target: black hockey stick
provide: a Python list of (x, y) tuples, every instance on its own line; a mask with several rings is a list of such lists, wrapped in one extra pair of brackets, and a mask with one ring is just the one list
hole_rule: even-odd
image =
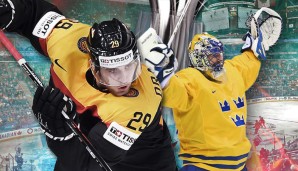
[[(61, 112), (65, 118), (67, 124), (71, 129), (75, 135), (77, 135), (80, 141), (86, 148), (86, 149), (89, 153), (96, 161), (105, 171), (112, 171), (111, 169), (105, 161), (99, 154), (95, 148), (88, 139), (81, 131), (76, 123), (70, 118), (68, 116), (65, 112)], [(43, 87), (43, 84), (22, 56), (17, 50), (11, 42), (6, 36), (2, 30), (0, 30), (0, 40), (2, 43), (12, 55), (18, 63), (26, 72), (34, 83), (38, 86)]]

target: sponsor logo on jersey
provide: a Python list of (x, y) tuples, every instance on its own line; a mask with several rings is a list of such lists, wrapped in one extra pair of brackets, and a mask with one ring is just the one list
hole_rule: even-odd
[(139, 94), (138, 90), (134, 89), (135, 88), (130, 88), (129, 92), (123, 96), (128, 97), (137, 97)]
[(87, 54), (89, 51), (88, 50), (87, 41), (86, 43), (87, 38), (85, 37), (83, 37), (79, 39), (77, 45), (80, 51)]
[(127, 150), (129, 149), (139, 136), (139, 135), (131, 131), (115, 122), (112, 122), (111, 124), (106, 131), (103, 136), (106, 140), (117, 146), (122, 149)]
[(55, 59), (54, 62), (55, 64), (63, 70), (67, 72), (62, 66), (58, 63), (59, 59)]
[(65, 19), (65, 17), (55, 12), (51, 11), (49, 12), (47, 12), (38, 22), (35, 27), (33, 31), (33, 35), (37, 36), (37, 37), (45, 39), (46, 38), (47, 38), (50, 33), (57, 23), (63, 19)]

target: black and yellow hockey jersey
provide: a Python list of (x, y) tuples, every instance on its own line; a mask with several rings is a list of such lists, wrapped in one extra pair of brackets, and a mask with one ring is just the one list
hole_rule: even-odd
[(168, 86), (164, 90), (164, 98), (163, 102), (166, 107), (173, 108), (174, 118), (178, 131), (178, 135), (180, 142), (180, 152), (179, 156), (185, 165), (193, 165), (206, 170), (242, 170), (245, 165), (251, 145), (246, 135), (247, 106), (245, 92), (255, 81), (258, 75), (260, 67), (260, 62), (251, 51), (249, 51), (235, 57), (231, 60), (226, 60), (224, 66), (226, 73), (226, 80), (223, 84), (210, 81), (199, 71), (193, 68), (188, 68), (180, 71), (170, 79)]
[[(47, 15), (51, 11), (61, 15), (61, 12), (53, 5), (41, 0), (12, 0), (16, 10), (16, 14), (12, 24), (6, 29), (9, 31), (15, 31), (29, 38), (34, 47), (40, 52), (49, 57), (52, 63), (50, 70), (51, 74), (51, 84), (58, 88), (75, 102), (77, 109), (81, 121), (80, 126), (81, 130), (86, 134), (99, 153), (108, 163), (113, 171), (176, 171), (174, 154), (172, 149), (169, 133), (166, 126), (162, 123), (160, 105), (162, 97), (162, 93), (161, 88), (154, 75), (144, 66), (142, 66), (142, 72), (138, 79), (133, 82), (129, 93), (124, 96), (116, 97), (110, 93), (96, 89), (92, 84), (92, 75), (90, 72), (89, 56), (86, 45), (86, 38), (89, 33), (90, 26), (78, 22), (73, 20), (66, 19), (60, 20), (51, 31), (50, 26), (59, 15), (53, 15), (47, 18), (41, 18)], [(49, 139), (47, 139), (49, 147), (57, 157), (55, 170), (64, 171), (99, 171), (100, 168), (77, 138), (73, 138), (70, 140), (61, 142)], [(38, 34), (48, 34), (44, 39), (32, 35), (32, 31)]]

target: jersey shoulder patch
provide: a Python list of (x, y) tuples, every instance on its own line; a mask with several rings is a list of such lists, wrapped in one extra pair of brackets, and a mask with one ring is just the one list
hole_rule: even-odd
[(57, 23), (63, 19), (65, 19), (65, 16), (62, 15), (52, 11), (51, 11), (49, 12), (48, 12), (39, 20), (34, 29), (32, 34), (35, 36), (43, 39), (47, 38), (50, 33)]
[(83, 37), (79, 39), (77, 45), (80, 51), (84, 53), (88, 54), (89, 50), (88, 52), (87, 41), (86, 43), (87, 39), (86, 37)]

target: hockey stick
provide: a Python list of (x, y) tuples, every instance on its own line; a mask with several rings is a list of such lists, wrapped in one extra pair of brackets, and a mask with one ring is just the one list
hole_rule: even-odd
[(196, 17), (199, 12), (200, 11), (203, 6), (204, 8), (204, 4), (209, 0), (204, 0), (201, 4), (200, 0), (199, 1), (200, 5), (198, 4), (197, 4), (195, 12), (193, 18), (194, 21)]
[[(168, 46), (169, 47), (170, 47), (175, 36), (177, 32), (180, 27), (184, 17), (191, 2), (191, 0), (188, 0), (182, 12), (181, 13), (180, 17), (176, 25), (170, 38), (167, 44)], [(201, 6), (196, 10), (195, 16), (198, 12), (204, 5), (204, 4), (208, 1), (206, 0), (202, 3), (201, 2)], [(199, 2), (200, 4), (200, 1)]]
[[(105, 161), (98, 153), (95, 148), (88, 139), (80, 130), (78, 126), (72, 119), (73, 118), (69, 118), (67, 114), (63, 111), (62, 113), (65, 118), (67, 124), (71, 129), (75, 135), (77, 135), (80, 141), (86, 148), (86, 149), (89, 153), (96, 161), (105, 171), (112, 171), (111, 169)], [(2, 30), (0, 30), (0, 40), (2, 43), (12, 55), (18, 63), (26, 72), (34, 83), (38, 86), (43, 87), (43, 84), (22, 56), (17, 50), (11, 42), (6, 36)]]
[(168, 46), (169, 47), (170, 47), (175, 36), (178, 30), (179, 29), (183, 19), (190, 4), (191, 0), (188, 0), (184, 8), (178, 21), (169, 40), (167, 44)]
[[(150, 50), (154, 47), (159, 43), (161, 42), (160, 38), (157, 34), (155, 30), (153, 28), (149, 28), (146, 32), (141, 35), (137, 40), (137, 45), (140, 55), (142, 58), (142, 62), (144, 62), (144, 58), (149, 58), (148, 54), (149, 55), (154, 55), (154, 53), (150, 53)], [(183, 12), (180, 16), (179, 20), (175, 26), (175, 27), (168, 42), (167, 46), (170, 47), (175, 36), (178, 30), (181, 25), (183, 19), (191, 2), (191, 0), (189, 0), (183, 10)], [(204, 2), (202, 2), (199, 8), (196, 8), (196, 10), (194, 14), (194, 19), (196, 14), (197, 16), (198, 11), (202, 8), (207, 1), (208, 0), (204, 0)], [(169, 60), (170, 59), (165, 59), (162, 64), (159, 65), (164, 66), (168, 64)], [(199, 5), (195, 6), (198, 7), (198, 6)]]

